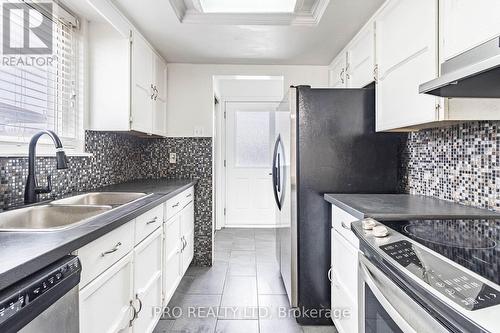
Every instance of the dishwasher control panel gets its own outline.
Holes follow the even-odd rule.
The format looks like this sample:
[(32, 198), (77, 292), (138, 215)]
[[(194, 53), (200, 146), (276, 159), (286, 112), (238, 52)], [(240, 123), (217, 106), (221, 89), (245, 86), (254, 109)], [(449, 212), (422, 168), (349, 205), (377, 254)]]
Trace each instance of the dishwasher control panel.
[(46, 294), (52, 293), (61, 286), (66, 279), (78, 275), (78, 280), (81, 269), (80, 263), (77, 257), (70, 257), (51, 265), (28, 277), (3, 291), (0, 292), (0, 326), (13, 317), (21, 311), (26, 310), (37, 303), (37, 299)]

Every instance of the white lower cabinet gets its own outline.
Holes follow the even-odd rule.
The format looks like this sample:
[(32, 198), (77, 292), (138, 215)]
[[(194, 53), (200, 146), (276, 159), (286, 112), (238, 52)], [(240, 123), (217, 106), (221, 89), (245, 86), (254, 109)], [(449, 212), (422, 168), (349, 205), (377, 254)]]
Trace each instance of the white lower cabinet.
[(358, 332), (358, 250), (347, 241), (342, 235), (332, 228), (332, 253), (331, 294), (332, 314), (342, 310), (349, 310), (350, 315), (343, 318), (334, 318), (333, 320), (337, 330), (341, 333), (353, 333)]
[[(194, 255), (194, 203), (191, 199), (184, 207), (179, 210), (165, 223), (164, 230), (164, 255), (163, 278), (163, 290), (164, 296), (163, 305), (167, 306), (181, 279), (184, 275), (193, 259)], [(193, 198), (190, 194), (193, 190), (186, 190), (186, 198)], [(167, 211), (172, 202), (171, 199), (166, 205)]]
[(183, 239), (185, 244), (182, 253), (182, 274), (184, 274), (188, 268), (193, 259), (194, 255), (194, 205), (191, 201), (181, 212), (181, 217), (182, 233)]
[(80, 291), (79, 297), (80, 325), (80, 333), (86, 333), (103, 332), (101, 333), (129, 332), (130, 328), (130, 322), (133, 317), (133, 310), (131, 305), (133, 286), (133, 254), (129, 253)]
[(165, 223), (164, 228), (164, 246), (163, 285), (163, 306), (166, 307), (174, 293), (182, 277), (181, 268), (181, 252), (183, 245), (181, 238), (182, 237), (181, 230), (181, 215), (177, 214)]
[(133, 321), (133, 332), (140, 333), (152, 332), (161, 316), (162, 296), (162, 229), (158, 228), (157, 230), (137, 246), (134, 250), (134, 290), (135, 304), (137, 313), (136, 317)]
[(121, 333), (125, 332), (138, 333), (151, 333), (161, 317), (162, 311), (174, 293), (194, 256), (194, 219), (193, 188), (189, 188), (175, 197), (179, 204), (175, 214), (168, 219), (168, 203), (158, 206), (81, 248), (76, 252), (82, 261), (82, 281), (79, 294), (80, 314), (80, 333)]

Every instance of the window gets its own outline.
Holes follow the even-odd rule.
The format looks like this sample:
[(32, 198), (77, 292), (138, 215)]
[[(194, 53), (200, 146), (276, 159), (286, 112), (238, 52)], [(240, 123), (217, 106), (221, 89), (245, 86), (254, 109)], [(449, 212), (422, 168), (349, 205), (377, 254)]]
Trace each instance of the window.
[(4, 2), (2, 8), (2, 62), (0, 66), (0, 135), (1, 149), (6, 152), (26, 152), (26, 147), (18, 148), (20, 143), (27, 143), (35, 132), (44, 129), (50, 129), (57, 133), (63, 142), (64, 148), (79, 150), (83, 149), (83, 109), (79, 101), (79, 92), (81, 88), (79, 73), (81, 69), (79, 51), (80, 39), (77, 19), (54, 2), (29, 3), (19, 2)]
[(262, 167), (267, 168), (271, 163), (271, 149), (270, 145), (271, 135), (271, 125), (273, 113), (260, 111), (236, 111), (236, 135), (235, 139), (236, 159), (236, 167)]
[(232, 0), (199, 0), (204, 13), (293, 13), (296, 5), (296, 0), (239, 0), (238, 1)]

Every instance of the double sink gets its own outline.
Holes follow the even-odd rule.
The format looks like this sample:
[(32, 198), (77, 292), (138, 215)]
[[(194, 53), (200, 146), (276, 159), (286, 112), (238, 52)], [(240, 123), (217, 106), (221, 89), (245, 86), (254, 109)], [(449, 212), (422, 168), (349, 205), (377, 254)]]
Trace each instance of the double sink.
[(53, 231), (65, 229), (81, 224), (93, 218), (114, 208), (131, 202), (146, 196), (146, 193), (104, 192), (94, 192), (70, 197), (54, 201), (49, 204), (39, 205), (13, 210), (0, 214), (0, 231), (34, 232), (47, 231)]

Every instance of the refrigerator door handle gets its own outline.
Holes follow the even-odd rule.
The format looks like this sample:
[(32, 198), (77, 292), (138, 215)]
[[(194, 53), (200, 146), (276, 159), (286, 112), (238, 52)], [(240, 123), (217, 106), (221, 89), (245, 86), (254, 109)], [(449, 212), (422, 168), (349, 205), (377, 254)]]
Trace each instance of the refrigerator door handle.
[(281, 136), (280, 138), (279, 134), (275, 144), (273, 156), (272, 166), (273, 190), (275, 201), (279, 209), (281, 210), (281, 203), (279, 197), (278, 198), (279, 184), (280, 180), (279, 179), (279, 168), (276, 167), (277, 162), (277, 158), (279, 161), (279, 156), (278, 152), (279, 146), (281, 140)]

